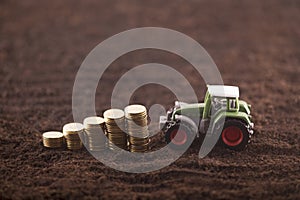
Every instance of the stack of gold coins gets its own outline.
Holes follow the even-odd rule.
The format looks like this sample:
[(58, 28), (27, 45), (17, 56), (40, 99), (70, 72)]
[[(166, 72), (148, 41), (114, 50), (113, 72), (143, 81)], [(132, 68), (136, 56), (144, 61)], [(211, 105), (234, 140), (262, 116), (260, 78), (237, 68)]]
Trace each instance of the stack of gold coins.
[(147, 112), (146, 108), (142, 105), (130, 105), (125, 108), (125, 111), (126, 125), (128, 136), (129, 134), (129, 143), (130, 151), (133, 152), (146, 152), (149, 148), (149, 141), (150, 143), (149, 137), (149, 133), (147, 123)]
[(88, 147), (90, 151), (100, 151), (104, 149), (105, 149), (105, 140), (106, 136), (104, 135), (105, 131), (105, 127), (104, 129), (105, 123), (104, 118), (96, 116), (91, 116), (93, 117), (88, 117), (84, 119), (84, 125)]
[(83, 136), (84, 132), (84, 126), (80, 123), (69, 123), (63, 126), (63, 132), (64, 136), (66, 139), (67, 144), (67, 148), (71, 150), (77, 150), (82, 148), (82, 142), (80, 138), (80, 134), (81, 135)]
[(56, 131), (51, 131), (43, 133), (43, 144), (45, 147), (52, 148), (59, 148), (63, 146), (63, 133)]
[(125, 118), (124, 113), (122, 110), (118, 109), (110, 109), (105, 111), (103, 115), (104, 117), (107, 134), (107, 136), (109, 140), (108, 146), (111, 150), (115, 150), (113, 144), (120, 148), (124, 149), (125, 151), (127, 148), (127, 136), (125, 132)]

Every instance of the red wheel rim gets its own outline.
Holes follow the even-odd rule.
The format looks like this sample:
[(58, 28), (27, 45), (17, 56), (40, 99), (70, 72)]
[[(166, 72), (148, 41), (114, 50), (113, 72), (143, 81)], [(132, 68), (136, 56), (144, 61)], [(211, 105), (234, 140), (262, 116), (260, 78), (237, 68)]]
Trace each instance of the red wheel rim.
[(230, 127), (225, 128), (222, 133), (222, 139), (225, 144), (229, 146), (235, 146), (239, 145), (242, 141), (243, 140), (243, 136), (242, 132), (239, 128), (234, 126), (230, 126)]
[(176, 145), (182, 145), (186, 143), (187, 139), (187, 133), (183, 130), (173, 130), (170, 135), (171, 142)]

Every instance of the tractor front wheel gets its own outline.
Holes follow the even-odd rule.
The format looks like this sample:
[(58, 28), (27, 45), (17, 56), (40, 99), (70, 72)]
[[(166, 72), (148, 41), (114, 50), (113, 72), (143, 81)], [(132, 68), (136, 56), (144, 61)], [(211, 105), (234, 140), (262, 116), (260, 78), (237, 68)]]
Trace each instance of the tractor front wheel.
[(170, 144), (170, 147), (175, 150), (181, 150), (187, 148), (191, 143), (192, 137), (190, 128), (183, 124), (177, 124), (167, 130), (165, 134), (165, 139), (167, 144)]
[(221, 134), (221, 140), (224, 146), (230, 149), (236, 150), (240, 150), (244, 149), (246, 145), (250, 142), (251, 134), (246, 125), (242, 122), (237, 120), (230, 119), (225, 121), (224, 127)]

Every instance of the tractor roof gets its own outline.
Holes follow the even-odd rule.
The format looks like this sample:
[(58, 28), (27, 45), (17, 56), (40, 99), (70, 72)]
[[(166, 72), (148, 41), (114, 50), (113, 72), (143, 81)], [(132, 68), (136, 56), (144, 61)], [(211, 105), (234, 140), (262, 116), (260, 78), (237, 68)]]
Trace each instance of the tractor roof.
[(230, 97), (234, 98), (239, 97), (239, 88), (235, 86), (218, 85), (207, 85), (208, 89), (208, 93), (209, 92), (211, 96), (224, 97)]

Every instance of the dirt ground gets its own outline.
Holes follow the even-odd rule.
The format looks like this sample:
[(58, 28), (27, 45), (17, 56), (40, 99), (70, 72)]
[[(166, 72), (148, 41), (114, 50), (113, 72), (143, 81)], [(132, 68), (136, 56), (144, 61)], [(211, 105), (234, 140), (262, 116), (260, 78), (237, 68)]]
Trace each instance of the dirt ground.
[[(272, 199), (300, 199), (300, 128), (299, 124), (300, 62), (300, 2), (296, 0), (266, 1), (207, 1), (112, 1), (108, 0), (100, 1), (31, 1), (1, 0), (0, 5), (0, 131), (1, 135), (0, 140), (0, 199), (99, 199)], [(198, 158), (199, 145), (195, 144), (179, 159), (170, 166), (154, 172), (143, 174), (129, 174), (110, 169), (95, 159), (85, 150), (74, 152), (66, 150), (46, 150), (41, 143), (41, 133), (48, 130), (60, 130), (65, 123), (72, 121), (72, 88), (76, 73), (85, 56), (100, 42), (115, 34), (128, 29), (144, 26), (153, 26), (169, 28), (185, 33), (195, 39), (208, 51), (221, 71), (224, 82), (231, 85), (239, 85), (241, 92), (241, 97), (253, 105), (253, 119), (255, 123), (255, 137), (245, 151), (238, 152), (217, 148), (203, 160)], [(113, 85), (124, 72), (136, 65), (151, 62), (163, 63), (173, 67), (185, 75), (199, 94), (199, 99), (203, 98), (205, 87), (201, 77), (195, 73), (190, 65), (175, 55), (153, 50), (146, 50), (131, 53), (123, 56), (113, 63), (102, 80), (106, 90), (97, 91), (96, 106), (99, 114), (109, 107)], [(134, 103), (142, 103), (148, 107), (163, 100), (166, 106), (171, 106), (176, 98), (165, 88), (152, 85), (146, 86), (135, 92), (131, 100)]]

